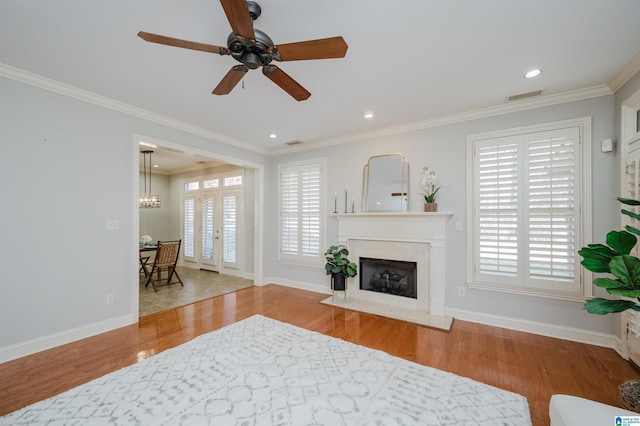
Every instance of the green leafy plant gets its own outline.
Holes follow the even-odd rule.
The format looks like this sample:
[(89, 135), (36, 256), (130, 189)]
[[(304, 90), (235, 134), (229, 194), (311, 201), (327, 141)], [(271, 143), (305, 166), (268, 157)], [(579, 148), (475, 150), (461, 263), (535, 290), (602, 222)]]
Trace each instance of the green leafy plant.
[[(589, 313), (598, 314), (605, 314), (624, 311), (630, 309), (640, 312), (640, 306), (635, 302), (640, 300), (640, 259), (630, 254), (637, 243), (636, 235), (640, 235), (640, 230), (628, 224), (623, 231), (612, 231), (607, 234), (606, 244), (590, 244), (577, 252), (583, 257), (581, 263), (587, 270), (598, 273), (610, 273), (615, 278), (605, 277), (594, 278), (594, 284), (599, 287), (604, 288), (609, 294), (621, 296), (637, 300), (594, 298), (587, 300), (584, 307)], [(633, 206), (640, 206), (640, 201), (626, 198), (617, 198), (621, 203)], [(640, 221), (640, 215), (626, 209), (621, 209), (622, 214)]]
[(333, 245), (324, 253), (326, 262), (325, 269), (327, 275), (335, 274), (339, 274), (345, 277), (353, 277), (357, 275), (357, 265), (348, 259), (349, 252), (346, 246), (342, 245)]

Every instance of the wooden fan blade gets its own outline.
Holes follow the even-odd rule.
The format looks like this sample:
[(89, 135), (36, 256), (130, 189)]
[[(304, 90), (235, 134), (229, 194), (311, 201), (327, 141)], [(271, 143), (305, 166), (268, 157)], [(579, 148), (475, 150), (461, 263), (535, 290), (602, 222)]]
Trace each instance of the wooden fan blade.
[(231, 91), (244, 76), (248, 70), (247, 66), (241, 65), (237, 65), (232, 67), (229, 71), (223, 78), (213, 91), (212, 93), (218, 95), (225, 95), (231, 92)]
[(285, 61), (319, 59), (338, 58), (345, 57), (348, 46), (345, 41), (341, 36), (328, 38), (290, 43), (276, 46), (282, 60)]
[(309, 92), (292, 78), (279, 68), (274, 65), (263, 66), (262, 73), (298, 101), (302, 101), (308, 99), (312, 93)]
[(255, 40), (255, 36), (253, 28), (253, 22), (250, 16), (247, 4), (245, 0), (220, 0), (221, 3), (234, 34), (253, 40)]
[(155, 43), (195, 50), (213, 53), (221, 54), (221, 49), (226, 49), (218, 46), (188, 41), (170, 37), (140, 31), (137, 35), (145, 41)]

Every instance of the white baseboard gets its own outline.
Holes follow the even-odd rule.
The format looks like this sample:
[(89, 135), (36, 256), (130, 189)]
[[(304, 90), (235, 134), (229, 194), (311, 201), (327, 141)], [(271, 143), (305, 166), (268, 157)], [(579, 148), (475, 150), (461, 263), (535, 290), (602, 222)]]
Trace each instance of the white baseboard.
[(99, 334), (136, 323), (138, 320), (137, 316), (130, 315), (126, 315), (120, 317), (89, 325), (42, 337), (6, 347), (0, 348), (0, 364), (9, 361), (55, 347)]
[[(446, 315), (462, 320), (519, 331), (604, 347), (612, 348), (622, 356), (622, 343), (618, 336), (550, 324), (492, 315), (463, 310), (447, 308)], [(136, 323), (138, 319), (132, 315), (126, 315), (117, 318), (31, 340), (18, 344), (0, 348), (0, 364), (9, 361), (58, 346)], [(265, 277), (262, 285), (273, 283), (293, 288), (311, 291), (323, 294), (331, 294), (331, 289), (325, 286), (306, 282), (273, 277)]]
[[(610, 348), (621, 354), (622, 341), (614, 335), (567, 327), (552, 324), (530, 321), (514, 318), (504, 317), (463, 310), (446, 308), (446, 316), (452, 316), (457, 319), (519, 331), (550, 337)], [(266, 277), (264, 283), (273, 283), (289, 287), (312, 291), (324, 294), (331, 294), (330, 288), (316, 284), (273, 277)]]
[(610, 348), (615, 349), (618, 353), (621, 344), (618, 337), (614, 335), (567, 327), (551, 324), (486, 314), (463, 310), (447, 308), (446, 314), (457, 319), (524, 332), (545, 336)]
[(325, 286), (312, 283), (291, 280), (282, 278), (270, 277), (265, 277), (263, 281), (264, 285), (272, 283), (275, 284), (305, 290), (311, 291), (324, 294), (331, 294), (331, 289)]

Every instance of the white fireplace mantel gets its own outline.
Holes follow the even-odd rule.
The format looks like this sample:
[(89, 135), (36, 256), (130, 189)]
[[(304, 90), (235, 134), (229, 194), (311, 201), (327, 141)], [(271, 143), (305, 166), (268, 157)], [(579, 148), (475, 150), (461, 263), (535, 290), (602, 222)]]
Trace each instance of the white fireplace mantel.
[[(351, 260), (357, 263), (363, 246), (369, 245), (374, 251), (377, 244), (383, 252), (386, 247), (401, 247), (404, 242), (413, 251), (425, 253), (415, 255), (426, 259), (415, 258), (419, 261), (418, 269), (421, 261), (426, 268), (418, 285), (418, 300), (414, 302), (413, 309), (417, 314), (445, 318), (445, 276), (446, 222), (454, 214), (450, 212), (404, 212), (402, 213), (335, 213), (330, 215), (338, 221), (338, 243), (357, 250)], [(360, 291), (355, 279), (351, 279), (349, 297), (357, 300), (365, 297), (370, 300), (380, 296), (370, 295), (373, 292)], [(399, 305), (391, 300), (389, 311), (394, 310), (404, 302)], [(412, 249), (421, 245), (427, 248), (423, 251)], [(406, 258), (396, 260), (409, 260), (406, 249), (402, 255)], [(391, 296), (392, 299), (398, 296)]]
[(338, 220), (338, 242), (344, 244), (347, 237), (355, 235), (362, 237), (370, 236), (380, 239), (396, 241), (399, 237), (403, 240), (420, 242), (427, 241), (445, 241), (445, 229), (446, 221), (454, 214), (450, 212), (404, 212), (400, 213), (335, 213), (330, 215)]

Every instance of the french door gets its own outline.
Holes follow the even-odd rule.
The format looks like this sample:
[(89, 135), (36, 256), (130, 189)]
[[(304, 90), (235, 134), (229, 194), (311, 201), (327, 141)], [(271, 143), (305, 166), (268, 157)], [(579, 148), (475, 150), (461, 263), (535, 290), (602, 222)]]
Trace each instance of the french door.
[(186, 266), (194, 268), (215, 271), (219, 271), (220, 259), (220, 235), (218, 199), (220, 194), (215, 192), (187, 195), (183, 196), (182, 210), (183, 258)]
[(238, 219), (239, 195), (237, 191), (203, 191), (196, 194), (185, 194), (182, 198), (182, 219), (183, 261), (187, 267), (202, 269), (235, 275), (240, 274), (238, 256), (239, 245), (238, 232)]

